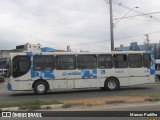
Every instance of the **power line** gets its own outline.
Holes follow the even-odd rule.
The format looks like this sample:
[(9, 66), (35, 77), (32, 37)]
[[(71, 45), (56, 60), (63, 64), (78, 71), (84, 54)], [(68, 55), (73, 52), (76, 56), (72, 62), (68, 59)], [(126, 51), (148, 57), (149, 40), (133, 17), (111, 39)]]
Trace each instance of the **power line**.
[(142, 19), (132, 18), (128, 18), (126, 19), (135, 20), (140, 20), (152, 22), (160, 22), (160, 21), (152, 20), (146, 19)]
[(149, 34), (150, 35), (151, 34), (160, 33), (160, 31), (153, 31), (155, 32), (146, 33), (134, 35), (124, 37), (118, 38), (115, 40), (120, 40), (129, 38), (133, 38), (141, 36), (144, 36), (144, 34)]
[[(125, 17), (122, 18), (131, 18), (133, 17), (144, 16), (149, 15), (156, 14), (160, 13), (160, 12), (152, 12), (154, 13), (149, 13), (137, 15)], [(116, 20), (121, 19), (121, 18), (117, 18), (113, 19)]]
[(135, 8), (140, 8), (138, 7), (134, 7), (131, 9), (125, 14), (120, 18), (118, 20), (114, 25), (114, 28), (127, 14), (128, 16), (128, 12), (129, 13)]
[[(123, 37), (121, 37), (114, 40), (120, 40), (124, 39), (137, 37), (142, 36), (144, 36), (144, 34), (149, 34), (150, 35), (151, 34), (160, 33), (160, 31), (153, 31), (155, 32), (146, 33), (134, 35)], [(81, 46), (91, 44), (95, 44), (105, 42), (110, 40), (100, 40), (98, 41), (91, 42), (87, 42), (76, 44), (70, 44), (70, 46)], [(65, 45), (63, 46), (57, 46), (59, 45), (55, 46), (56, 47), (67, 47)]]
[[(148, 14), (144, 13), (137, 10), (133, 10), (132, 12), (140, 14), (142, 14), (147, 17), (160, 21), (160, 18), (154, 17), (155, 16), (151, 16)], [(120, 3), (113, 1), (113, 4), (120, 6), (128, 10), (133, 9), (129, 7), (125, 5), (124, 5), (121, 3)]]

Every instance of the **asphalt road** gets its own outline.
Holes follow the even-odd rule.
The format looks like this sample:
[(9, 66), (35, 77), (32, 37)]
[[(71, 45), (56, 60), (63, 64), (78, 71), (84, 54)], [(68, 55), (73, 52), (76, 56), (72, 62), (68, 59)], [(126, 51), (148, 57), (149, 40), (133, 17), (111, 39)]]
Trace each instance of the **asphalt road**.
[(45, 95), (35, 95), (33, 91), (28, 91), (8, 92), (6, 87), (7, 85), (5, 84), (0, 87), (0, 102), (7, 101), (14, 101), (21, 100), (38, 99), (49, 99), (60, 100), (84, 98), (104, 97), (115, 96), (121, 96), (134, 95), (138, 95), (151, 94), (160, 93), (160, 84), (155, 83), (153, 84), (149, 84), (136, 86), (128, 87), (124, 87), (117, 91), (103, 91), (97, 88), (91, 89), (78, 89), (60, 90), (55, 90)]

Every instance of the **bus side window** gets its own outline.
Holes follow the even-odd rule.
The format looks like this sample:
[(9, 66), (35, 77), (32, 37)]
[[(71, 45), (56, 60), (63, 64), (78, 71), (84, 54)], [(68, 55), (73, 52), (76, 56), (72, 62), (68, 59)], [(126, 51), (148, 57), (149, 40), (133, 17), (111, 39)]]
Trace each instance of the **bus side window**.
[(144, 54), (143, 57), (143, 66), (147, 68), (150, 68), (151, 60), (151, 55), (149, 54)]
[(108, 69), (106, 68), (110, 69), (108, 68), (113, 68), (112, 57), (112, 55), (99, 55), (98, 58), (98, 67), (101, 69)]
[(78, 55), (77, 58), (77, 68), (80, 69), (97, 69), (97, 56), (95, 55)]
[(114, 67), (117, 68), (128, 68), (128, 62), (127, 55), (125, 54), (116, 54), (118, 55), (114, 55)]
[(140, 54), (130, 54), (129, 56), (128, 54), (129, 67), (132, 68), (141, 68), (142, 66), (142, 55)]
[(59, 70), (71, 70), (76, 69), (76, 56), (72, 55), (66, 55), (68, 56), (64, 55), (59, 55), (57, 56), (56, 57), (56, 69)]
[(33, 59), (33, 66), (34, 70), (53, 70), (55, 67), (54, 56), (50, 55), (35, 55)]

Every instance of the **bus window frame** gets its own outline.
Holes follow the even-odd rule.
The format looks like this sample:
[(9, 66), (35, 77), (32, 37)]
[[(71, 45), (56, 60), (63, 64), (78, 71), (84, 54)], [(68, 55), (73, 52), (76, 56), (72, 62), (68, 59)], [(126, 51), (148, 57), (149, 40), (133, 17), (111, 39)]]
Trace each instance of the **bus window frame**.
[[(143, 54), (143, 67), (146, 68), (150, 68), (151, 60), (151, 55), (147, 53)], [(149, 61), (145, 61), (144, 58), (145, 55), (148, 55), (149, 57)], [(146, 63), (144, 62), (148, 62), (147, 65), (145, 65)]]
[[(114, 54), (113, 57), (114, 64), (114, 68), (119, 69), (124, 69), (129, 67), (128, 62), (128, 55), (126, 54)], [(126, 62), (125, 60), (123, 61), (118, 61), (116, 56), (119, 56), (122, 55), (126, 57)], [(123, 65), (118, 63), (125, 63), (127, 65), (123, 67), (120, 66), (119, 68), (119, 65)]]
[[(31, 57), (30, 56), (22, 55), (18, 55), (20, 56), (16, 56), (12, 59), (12, 74), (13, 78), (21, 77), (22, 76), (29, 72), (31, 64)], [(22, 63), (22, 60), (21, 62), (20, 58), (23, 57), (27, 59), (27, 61), (23, 61), (24, 64), (26, 62), (27, 65), (28, 63), (28, 68), (24, 71), (20, 71), (20, 63)], [(16, 66), (14, 64), (15, 62), (17, 66), (18, 64), (18, 68), (16, 71), (13, 67)]]
[[(76, 68), (76, 55), (56, 55), (56, 70), (75, 70)], [(64, 62), (60, 61), (61, 62), (58, 61), (59, 57), (65, 57), (63, 59), (66, 57), (68, 57), (68, 56), (73, 58), (73, 60), (74, 61), (70, 62), (62, 61)], [(68, 64), (73, 64), (71, 66), (73, 67), (68, 67)], [(61, 59), (62, 59), (63, 58), (61, 58)], [(67, 66), (67, 67), (66, 68), (66, 66)]]
[[(96, 54), (92, 54), (84, 55), (86, 54), (82, 55), (77, 55), (77, 69), (81, 70), (82, 69), (97, 69), (98, 64), (97, 63), (97, 58), (98, 58)], [(80, 58), (81, 56), (88, 57), (92, 56), (92, 57), (96, 59), (94, 61), (94, 59), (91, 61), (92, 60), (88, 59), (85, 61), (79, 62), (82, 60), (85, 60), (83, 59), (85, 58), (81, 58), (81, 59), (80, 61), (79, 58), (80, 60), (79, 56)], [(91, 63), (92, 61), (93, 63)], [(84, 64), (82, 64), (82, 63), (83, 63)], [(83, 68), (82, 66), (83, 65)], [(86, 65), (86, 66), (85, 67), (85, 65)], [(81, 66), (81, 67), (80, 68), (80, 66)]]
[[(98, 68), (101, 69), (112, 69), (113, 67), (113, 56), (110, 54), (99, 54), (98, 57), (98, 61), (97, 59), (98, 64)], [(106, 57), (103, 59), (106, 59), (104, 61), (100, 61), (100, 57), (103, 57), (101, 56)], [(111, 57), (111, 61), (107, 61), (106, 58), (107, 57), (110, 56)], [(106, 65), (102, 67), (100, 65), (101, 63), (105, 64), (106, 62)], [(107, 62), (109, 62), (111, 63), (108, 63), (108, 67), (107, 65)], [(109, 65), (110, 64), (111, 67), (109, 67)]]
[[(128, 67), (131, 68), (142, 68), (143, 66), (143, 56), (140, 54), (129, 54), (128, 57)], [(133, 56), (131, 55), (135, 56), (138, 55), (136, 56), (141, 56), (141, 61), (137, 61), (133, 60), (132, 62), (132, 60), (130, 61), (130, 56)], [(134, 63), (135, 66), (131, 66), (131, 64), (130, 63), (134, 64), (132, 63)], [(141, 63), (140, 64), (140, 62), (141, 62)], [(138, 63), (138, 64), (137, 65), (137, 63)], [(138, 65), (139, 64), (141, 65)]]
[[(55, 68), (55, 57), (52, 55), (37, 55), (33, 56), (33, 69), (36, 70), (54, 70)], [(40, 67), (39, 69), (34, 67), (36, 67), (35, 64), (35, 60), (39, 57), (45, 57), (42, 59), (46, 60), (42, 62), (41, 60), (39, 63), (36, 64), (40, 64), (43, 65), (43, 69), (42, 67), (41, 69), (42, 66), (38, 66)], [(50, 68), (46, 66), (48, 66), (48, 64), (51, 64), (51, 67)], [(49, 59), (49, 61), (47, 61), (47, 59), (48, 57)], [(53, 60), (53, 62), (49, 62), (52, 60)], [(37, 58), (36, 59), (36, 57), (37, 57)], [(49, 58), (49, 57), (50, 57), (51, 58)]]

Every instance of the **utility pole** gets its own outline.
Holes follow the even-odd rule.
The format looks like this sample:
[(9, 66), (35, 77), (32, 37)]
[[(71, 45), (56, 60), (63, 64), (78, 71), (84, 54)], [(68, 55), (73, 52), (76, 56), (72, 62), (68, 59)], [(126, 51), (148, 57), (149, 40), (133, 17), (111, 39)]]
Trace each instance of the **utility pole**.
[(112, 7), (112, 0), (109, 0), (110, 10), (110, 32), (111, 46), (111, 51), (114, 51), (114, 33), (113, 29), (114, 27), (113, 20)]
[(118, 20), (119, 21), (114, 24), (113, 22), (113, 18), (112, 5), (112, 0), (109, 0), (109, 4), (110, 8), (109, 6), (110, 12), (110, 32), (111, 46), (111, 51), (112, 51), (116, 50), (114, 48), (114, 30), (113, 30), (116, 24), (117, 24), (129, 13), (135, 8), (140, 8), (136, 6), (137, 7), (134, 7), (131, 9), (123, 16)]
[(151, 49), (150, 43), (149, 36), (148, 34), (145, 34), (146, 38), (146, 45), (147, 51), (150, 51)]
[(67, 52), (71, 52), (70, 46), (68, 44), (67, 48)]

